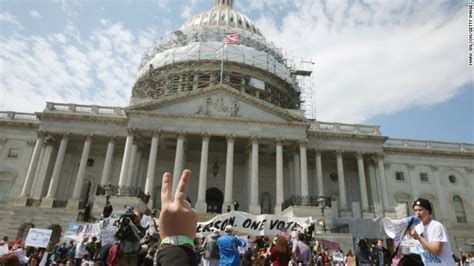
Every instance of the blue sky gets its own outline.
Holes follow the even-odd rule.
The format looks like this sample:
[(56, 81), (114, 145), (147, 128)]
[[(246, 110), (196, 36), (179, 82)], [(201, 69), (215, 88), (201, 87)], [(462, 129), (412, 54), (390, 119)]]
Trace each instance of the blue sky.
[[(381, 132), (389, 137), (474, 143), (473, 90), (473, 68), (467, 65), (467, 1), (355, 0), (260, 0), (236, 0), (234, 8), (254, 20), (267, 39), (282, 49), (284, 54), (295, 60), (314, 60), (313, 77), (305, 83), (307, 111), (322, 121), (382, 125)], [(121, 106), (127, 105), (139, 63), (145, 50), (179, 27), (190, 17), (211, 8), (213, 0), (82, 0), (0, 0), (0, 111), (34, 112), (44, 110), (46, 101)]]

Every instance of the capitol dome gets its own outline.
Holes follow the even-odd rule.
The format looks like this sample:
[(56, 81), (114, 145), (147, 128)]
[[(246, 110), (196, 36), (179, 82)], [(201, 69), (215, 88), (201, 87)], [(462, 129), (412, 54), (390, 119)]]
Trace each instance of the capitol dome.
[(255, 34), (262, 35), (260, 31), (252, 20), (251, 20), (246, 16), (238, 12), (233, 9), (233, 0), (214, 0), (214, 8), (191, 18), (179, 29), (185, 31), (189, 30), (195, 27), (218, 27), (237, 28), (242, 30), (251, 32)]
[[(234, 0), (214, 0), (214, 6), (209, 10), (190, 18), (177, 30), (150, 48), (143, 57), (132, 92), (131, 105), (138, 104), (152, 100), (165, 98), (222, 84), (285, 109), (300, 109), (300, 90), (298, 84), (281, 51), (270, 42), (266, 40), (254, 22), (246, 16), (233, 9)], [(230, 36), (234, 38), (224, 42), (224, 40)]]

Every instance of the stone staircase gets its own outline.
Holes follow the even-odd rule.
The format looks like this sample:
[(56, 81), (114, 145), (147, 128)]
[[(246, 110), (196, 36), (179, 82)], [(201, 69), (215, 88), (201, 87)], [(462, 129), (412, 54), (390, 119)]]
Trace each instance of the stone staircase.
[(37, 228), (47, 229), (53, 225), (57, 225), (61, 226), (63, 234), (67, 229), (69, 222), (76, 222), (77, 220), (79, 210), (75, 209), (64, 209), (29, 207), (10, 207), (3, 210), (0, 209), (0, 214), (2, 217), (0, 221), (0, 235), (8, 235), (12, 240), (16, 237), (21, 226), (26, 223), (32, 223)]

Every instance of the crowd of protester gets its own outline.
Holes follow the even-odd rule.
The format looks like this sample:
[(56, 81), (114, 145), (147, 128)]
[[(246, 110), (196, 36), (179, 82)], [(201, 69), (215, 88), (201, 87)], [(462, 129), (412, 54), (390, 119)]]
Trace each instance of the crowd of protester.
[[(141, 266), (164, 265), (230, 265), (234, 266), (261, 265), (285, 266), (290, 265), (300, 266), (311, 265), (343, 265), (354, 266), (375, 265), (379, 266), (392, 265), (392, 256), (381, 239), (376, 241), (359, 240), (354, 254), (350, 249), (345, 252), (339, 248), (328, 249), (321, 241), (314, 239), (311, 227), (304, 228), (292, 237), (288, 232), (275, 236), (248, 236), (237, 235), (232, 226), (228, 224), (222, 232), (217, 228), (211, 228), (211, 234), (203, 238), (194, 238), (196, 229), (197, 217), (185, 197), (190, 174), (190, 170), (184, 170), (173, 201), (171, 194), (171, 173), (164, 174), (161, 194), (162, 206), (159, 223), (159, 230), (153, 217), (156, 213), (129, 210), (119, 215), (119, 225), (114, 237), (116, 242), (104, 244), (94, 236), (84, 235), (80, 241), (72, 240), (42, 248), (28, 247), (20, 240), (11, 241), (5, 235), (0, 244), (0, 265), (74, 265)], [(471, 255), (465, 251), (460, 258), (452, 255), (458, 265), (473, 265)]]
[[(263, 265), (283, 266), (292, 265), (345, 265), (349, 266), (360, 265), (391, 265), (389, 261), (391, 254), (383, 245), (383, 240), (372, 242), (365, 240), (360, 240), (355, 254), (350, 249), (346, 252), (340, 249), (336, 250), (330, 250), (307, 234), (300, 232), (293, 238), (286, 234), (271, 237), (265, 236), (235, 236), (232, 226), (227, 226), (223, 232), (216, 228), (211, 229), (212, 233), (203, 238), (196, 238), (193, 242), (197, 265), (240, 265), (244, 266)], [(83, 236), (82, 241), (74, 241), (64, 242), (45, 248), (26, 247), (21, 240), (9, 241), (6, 235), (0, 245), (6, 247), (10, 252), (1, 255), (0, 265), (124, 265), (137, 265), (150, 266), (155, 265), (157, 252), (160, 248), (159, 234), (146, 234), (142, 237), (121, 236), (118, 232), (118, 237), (125, 237), (113, 244), (101, 245), (101, 241), (94, 237)], [(472, 255), (464, 251), (459, 258), (453, 254), (458, 265), (471, 265)], [(138, 211), (135, 222), (131, 221), (136, 227), (141, 227), (139, 222), (141, 218)]]

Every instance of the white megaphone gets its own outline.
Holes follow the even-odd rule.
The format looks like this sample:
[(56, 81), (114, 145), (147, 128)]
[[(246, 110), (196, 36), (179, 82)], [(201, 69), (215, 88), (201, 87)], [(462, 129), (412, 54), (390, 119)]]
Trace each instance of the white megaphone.
[(386, 233), (389, 237), (393, 239), (394, 238), (398, 235), (402, 234), (404, 230), (405, 230), (409, 227), (414, 226), (420, 223), (419, 217), (415, 216), (410, 216), (405, 218), (397, 220), (393, 220), (387, 217), (383, 218), (382, 221), (383, 226)]

